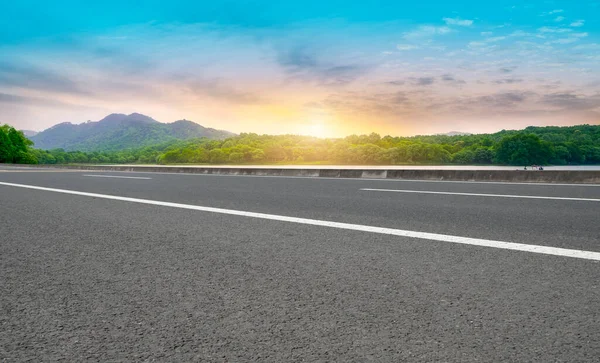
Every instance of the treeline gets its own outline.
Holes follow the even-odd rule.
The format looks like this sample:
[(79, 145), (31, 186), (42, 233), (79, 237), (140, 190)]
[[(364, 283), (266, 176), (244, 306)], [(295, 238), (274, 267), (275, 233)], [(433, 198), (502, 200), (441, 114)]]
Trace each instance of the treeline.
[(518, 131), (503, 131), (493, 134), (446, 136), (440, 135), (405, 137), (381, 136), (375, 133), (368, 135), (354, 135), (339, 139), (321, 139), (310, 137), (291, 135), (274, 136), (270, 135), (244, 134), (221, 141), (203, 140), (181, 147), (174, 145), (158, 157), (157, 162), (166, 164), (183, 163), (243, 164), (248, 163), (325, 163), (348, 164), (495, 164), (512, 165), (551, 164), (555, 165), (574, 164), (600, 164), (600, 126), (581, 125), (570, 127), (531, 127)]
[(36, 164), (38, 161), (32, 148), (33, 142), (31, 141), (21, 132), (8, 125), (2, 125), (0, 128), (0, 163)]
[(197, 139), (182, 141), (174, 141), (148, 147), (110, 152), (81, 152), (58, 149), (46, 151), (30, 149), (31, 161), (50, 164), (76, 163), (149, 164), (275, 164), (280, 163), (295, 164), (476, 164), (527, 165), (600, 164), (600, 125), (580, 125), (569, 127), (531, 127), (517, 131), (506, 131), (490, 134), (448, 136), (440, 135), (405, 137), (380, 136), (374, 133), (367, 135), (354, 135), (337, 139), (325, 139), (294, 135), (260, 135), (248, 133), (222, 140)]
[(189, 147), (195, 144), (202, 143), (205, 139), (192, 139), (184, 141), (172, 141), (146, 147), (116, 151), (95, 151), (91, 152), (73, 151), (66, 151), (62, 149), (42, 150), (36, 149), (34, 152), (40, 164), (59, 164), (80, 163), (103, 164), (156, 164), (162, 154), (170, 150)]

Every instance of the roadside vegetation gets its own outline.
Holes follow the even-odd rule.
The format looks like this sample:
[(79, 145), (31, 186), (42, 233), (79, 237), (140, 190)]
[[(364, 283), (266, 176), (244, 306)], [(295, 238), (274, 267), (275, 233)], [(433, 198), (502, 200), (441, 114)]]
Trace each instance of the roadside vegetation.
[(169, 142), (141, 148), (107, 152), (92, 152), (66, 151), (62, 149), (46, 150), (31, 149), (31, 145), (23, 142), (17, 147), (9, 147), (10, 155), (5, 151), (4, 140), (20, 140), (23, 135), (5, 124), (3, 131), (5, 136), (0, 135), (0, 157), (3, 162), (37, 162), (46, 164), (81, 163), (148, 164), (350, 164), (378, 165), (391, 164), (412, 164), (531, 165), (600, 164), (600, 125), (583, 125), (568, 127), (531, 127), (517, 131), (502, 131), (492, 134), (446, 136), (440, 135), (405, 137), (381, 136), (375, 133), (368, 135), (354, 135), (337, 139), (325, 139), (294, 135), (261, 135), (245, 133), (222, 140), (196, 139)]
[(2, 125), (0, 128), (0, 163), (34, 164), (38, 163), (38, 160), (35, 155), (36, 151), (32, 149), (33, 143), (23, 133), (8, 125)]

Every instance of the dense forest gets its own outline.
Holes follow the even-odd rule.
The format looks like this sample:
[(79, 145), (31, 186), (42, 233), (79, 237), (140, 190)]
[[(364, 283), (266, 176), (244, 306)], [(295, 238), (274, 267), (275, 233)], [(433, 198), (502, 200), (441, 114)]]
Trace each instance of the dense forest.
[(0, 163), (34, 164), (38, 163), (38, 160), (35, 156), (35, 152), (32, 148), (33, 142), (28, 139), (23, 133), (8, 125), (0, 126)]
[(523, 130), (513, 131), (505, 130), (492, 134), (446, 136), (442, 135), (403, 137), (380, 136), (374, 133), (367, 135), (352, 135), (344, 138), (328, 139), (294, 135), (261, 135), (246, 133), (222, 140), (198, 139), (168, 142), (147, 147), (108, 152), (94, 152), (66, 151), (62, 149), (46, 150), (31, 149), (31, 143), (20, 133), (5, 124), (0, 135), (0, 159), (4, 162), (36, 162), (49, 164), (76, 163), (202, 164), (382, 164), (474, 164), (529, 165), (600, 164), (600, 125), (583, 125), (568, 127), (529, 127)]

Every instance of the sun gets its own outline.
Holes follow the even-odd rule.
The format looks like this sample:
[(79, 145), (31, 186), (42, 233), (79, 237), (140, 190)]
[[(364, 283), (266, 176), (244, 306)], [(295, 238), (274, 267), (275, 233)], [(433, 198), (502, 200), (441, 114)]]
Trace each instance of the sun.
[(324, 138), (328, 136), (328, 131), (329, 131), (326, 125), (321, 121), (314, 121), (309, 124), (304, 127), (303, 126), (302, 134), (309, 136), (319, 137), (320, 138)]

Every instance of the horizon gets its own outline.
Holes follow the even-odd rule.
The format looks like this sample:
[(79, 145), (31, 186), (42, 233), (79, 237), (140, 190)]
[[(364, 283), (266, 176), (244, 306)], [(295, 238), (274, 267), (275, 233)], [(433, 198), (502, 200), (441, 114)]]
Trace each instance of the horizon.
[(410, 5), (381, 0), (374, 4), (330, 2), (279, 3), (265, 0), (199, 4), (185, 1), (151, 2), (142, 8), (113, 1), (91, 4), (63, 0), (50, 4), (33, 0), (0, 4), (0, 51), (5, 57), (0, 63), (0, 124), (7, 123), (19, 129), (40, 131), (63, 122), (78, 124), (114, 113), (139, 113), (161, 120), (190, 120), (206, 127), (239, 133), (288, 134), (338, 138), (354, 134), (371, 134), (406, 136), (443, 134), (454, 131), (475, 134), (522, 129), (528, 126), (568, 126), (600, 123), (600, 18), (588, 15), (600, 11), (599, 1), (534, 1), (524, 4), (503, 0), (483, 5), (473, 0), (453, 3), (432, 0)]
[[(402, 135), (382, 134), (382, 137), (388, 136), (393, 137), (407, 137), (430, 136), (462, 136), (486, 134), (492, 134), (504, 131), (519, 131), (529, 127), (541, 127), (539, 126), (529, 125), (521, 129), (501, 129), (486, 133), (473, 133), (465, 131), (456, 130), (452, 130), (442, 133), (424, 134)], [(187, 118), (171, 121), (163, 121), (157, 120), (151, 116), (137, 112), (133, 112), (129, 114), (121, 113), (116, 113), (110, 114), (99, 120), (88, 120), (76, 123), (70, 122), (64, 122), (53, 125), (45, 129), (40, 130), (24, 129), (20, 129), (20, 131), (32, 131), (36, 133), (40, 133), (60, 124), (66, 124), (79, 125), (89, 123), (95, 123), (103, 121), (106, 118), (113, 115), (122, 115), (126, 116), (139, 115), (146, 117), (148, 117), (157, 122), (165, 124), (170, 124), (181, 121), (187, 121), (199, 124), (196, 122)], [(329, 138), (334, 139), (340, 139), (355, 135), (368, 135), (369, 133), (357, 134), (350, 134), (338, 136), (317, 136), (308, 134), (272, 133), (258, 133), (258, 135), (281, 136), (286, 135), (290, 135), (312, 137), (323, 139)], [(242, 133), (257, 133), (255, 132), (244, 132), (238, 133), (230, 130), (219, 129), (217, 130), (230, 132), (237, 136), (238, 136)], [(575, 124), (566, 126), (584, 126), (590, 124)], [(551, 125), (540, 126), (542, 127), (563, 127), (561, 126)], [(371, 133), (377, 133), (373, 131)]]

